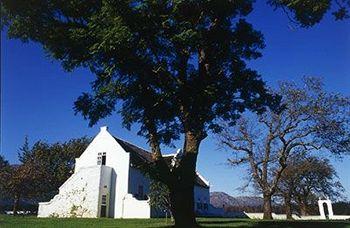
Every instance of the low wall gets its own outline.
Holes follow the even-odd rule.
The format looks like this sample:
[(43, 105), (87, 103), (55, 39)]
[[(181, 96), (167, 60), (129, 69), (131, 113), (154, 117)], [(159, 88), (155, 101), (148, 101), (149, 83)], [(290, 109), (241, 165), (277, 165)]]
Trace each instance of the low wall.
[(132, 194), (128, 194), (124, 197), (123, 202), (123, 218), (150, 218), (151, 216), (151, 209), (148, 200), (138, 200), (135, 198), (134, 198)]
[(94, 167), (81, 168), (78, 172), (73, 174), (59, 189), (59, 193), (53, 199), (48, 202), (43, 202), (39, 203), (38, 213), (38, 217), (98, 217), (98, 211), (99, 189), (100, 182), (101, 176), (101, 166), (92, 166)]

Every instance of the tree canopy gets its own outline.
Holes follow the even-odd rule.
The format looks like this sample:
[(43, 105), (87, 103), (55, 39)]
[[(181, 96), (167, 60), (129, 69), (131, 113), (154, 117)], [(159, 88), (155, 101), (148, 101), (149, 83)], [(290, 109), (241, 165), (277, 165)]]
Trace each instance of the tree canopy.
[(314, 25), (320, 22), (326, 13), (331, 10), (335, 20), (341, 20), (349, 18), (350, 0), (320, 0), (316, 1), (294, 0), (268, 0), (268, 3), (276, 9), (280, 9), (284, 11), (290, 20), (292, 22), (303, 27), (309, 27)]
[(0, 192), (3, 192), (6, 199), (14, 199), (14, 215), (19, 207), (20, 201), (22, 199), (42, 200), (43, 201), (51, 199), (57, 193), (59, 188), (69, 177), (74, 171), (74, 166), (75, 158), (79, 157), (84, 151), (90, 142), (91, 140), (86, 137), (76, 139), (72, 139), (64, 143), (59, 142), (50, 144), (40, 140), (30, 146), (26, 137), (23, 145), (20, 149), (18, 155), (20, 164), (11, 165), (0, 156)]
[(286, 168), (282, 175), (281, 179), (278, 184), (278, 188), (277, 195), (283, 197), (286, 210), (287, 218), (292, 218), (292, 203), (296, 204), (299, 207), (300, 215), (306, 215), (310, 214), (310, 206), (313, 206), (318, 198), (329, 198), (333, 200), (339, 199), (342, 195), (344, 189), (339, 181), (335, 168), (331, 164), (329, 160), (324, 158), (320, 158), (315, 155), (309, 155), (306, 153), (301, 153), (294, 156), (290, 159)]

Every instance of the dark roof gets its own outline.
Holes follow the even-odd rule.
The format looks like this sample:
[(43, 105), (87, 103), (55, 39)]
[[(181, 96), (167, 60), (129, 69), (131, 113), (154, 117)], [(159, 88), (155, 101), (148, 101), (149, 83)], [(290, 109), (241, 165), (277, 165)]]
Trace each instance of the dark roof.
[(131, 153), (132, 157), (131, 159), (136, 159), (138, 158), (144, 161), (145, 162), (151, 162), (152, 160), (151, 153), (143, 149), (125, 141), (118, 138), (114, 137), (115, 139), (121, 146), (125, 151)]
[(201, 179), (197, 173), (196, 178), (195, 182), (196, 184), (197, 185), (205, 188), (209, 188), (209, 185), (202, 180), (202, 177)]
[[(138, 164), (152, 162), (152, 157), (150, 152), (143, 149), (137, 146), (123, 140), (116, 137), (114, 137), (115, 139), (125, 151), (130, 153), (130, 158), (131, 164), (132, 164), (137, 166)], [(202, 180), (202, 178), (198, 175), (196, 175), (196, 181), (195, 179), (196, 185), (203, 187), (208, 188), (210, 187)], [(166, 156), (164, 158), (169, 165), (171, 161), (173, 157), (173, 156)]]

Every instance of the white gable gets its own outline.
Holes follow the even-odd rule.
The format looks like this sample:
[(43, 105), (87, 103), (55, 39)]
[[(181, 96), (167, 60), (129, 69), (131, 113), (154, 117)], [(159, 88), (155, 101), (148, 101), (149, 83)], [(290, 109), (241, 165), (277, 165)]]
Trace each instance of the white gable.
[(129, 159), (129, 155), (117, 142), (114, 138), (108, 131), (106, 127), (101, 127), (100, 131), (87, 148), (82, 154), (79, 158), (76, 158), (76, 170), (82, 167), (87, 167), (97, 165), (97, 159), (98, 153), (106, 153), (106, 165), (108, 166), (117, 168), (119, 162), (123, 164), (128, 163)]

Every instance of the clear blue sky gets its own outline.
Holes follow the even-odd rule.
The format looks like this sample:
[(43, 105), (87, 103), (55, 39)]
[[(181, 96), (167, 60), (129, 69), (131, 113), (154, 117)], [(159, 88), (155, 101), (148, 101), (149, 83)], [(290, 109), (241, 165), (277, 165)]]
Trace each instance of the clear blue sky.
[[(90, 90), (89, 83), (95, 78), (86, 70), (80, 69), (70, 73), (64, 72), (58, 63), (47, 58), (45, 53), (39, 45), (32, 43), (24, 44), (16, 40), (8, 40), (5, 33), (1, 33), (1, 144), (0, 153), (13, 163), (17, 162), (17, 149), (22, 145), (25, 135), (29, 136), (31, 142), (41, 139), (49, 142), (62, 141), (72, 138), (86, 135), (93, 136), (99, 131), (99, 126), (108, 125), (111, 132), (115, 135), (145, 148), (148, 147), (144, 139), (136, 135), (136, 130), (128, 131), (121, 127), (120, 117), (116, 115), (101, 121), (91, 129), (81, 116), (75, 116), (72, 107), (75, 100), (82, 92)], [(329, 91), (339, 92), (350, 96), (350, 20), (336, 23), (329, 14), (319, 25), (309, 29), (291, 28), (285, 15), (280, 12), (274, 12), (271, 8), (264, 5), (262, 1), (258, 1), (256, 10), (249, 18), (256, 28), (262, 31), (265, 37), (267, 47), (263, 51), (264, 57), (248, 64), (261, 73), (269, 86), (274, 87), (277, 81), (285, 79), (299, 81), (303, 75), (322, 76)], [(218, 150), (214, 137), (208, 137), (201, 146), (201, 150), (198, 161), (198, 169), (212, 184), (211, 191), (224, 191), (233, 195), (246, 195), (250, 192), (241, 193), (235, 189), (243, 185), (245, 172), (244, 168), (233, 168), (224, 164), (229, 156), (228, 152)], [(346, 194), (350, 199), (350, 155), (341, 161), (334, 160), (334, 164), (341, 180), (346, 190)]]

